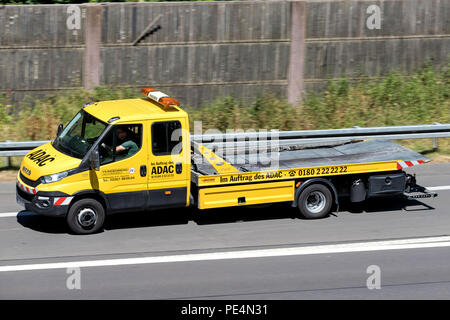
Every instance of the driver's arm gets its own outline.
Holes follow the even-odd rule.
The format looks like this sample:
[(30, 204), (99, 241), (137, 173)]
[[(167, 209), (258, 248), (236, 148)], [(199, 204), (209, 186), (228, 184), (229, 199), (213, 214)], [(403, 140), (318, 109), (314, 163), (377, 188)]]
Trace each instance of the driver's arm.
[(127, 149), (121, 145), (120, 145), (116, 147), (116, 152), (119, 152), (124, 151)]
[(128, 156), (130, 156), (136, 152), (137, 152), (138, 148), (136, 144), (131, 140), (127, 140), (129, 141), (126, 141), (120, 145), (116, 147), (116, 152), (122, 151), (127, 151)]

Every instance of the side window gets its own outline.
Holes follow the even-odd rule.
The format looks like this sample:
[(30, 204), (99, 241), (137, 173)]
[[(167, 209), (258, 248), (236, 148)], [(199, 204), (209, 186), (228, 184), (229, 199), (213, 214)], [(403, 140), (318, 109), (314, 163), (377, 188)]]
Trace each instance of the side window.
[(142, 125), (122, 125), (116, 126), (108, 133), (100, 144), (99, 153), (100, 151), (100, 160), (102, 165), (117, 161), (119, 161), (130, 157), (137, 153), (142, 148)]
[(166, 121), (164, 122), (157, 122), (153, 123), (151, 128), (152, 134), (152, 153), (157, 156), (164, 155), (171, 155), (173, 150), (182, 140), (181, 127), (181, 123), (178, 121)]

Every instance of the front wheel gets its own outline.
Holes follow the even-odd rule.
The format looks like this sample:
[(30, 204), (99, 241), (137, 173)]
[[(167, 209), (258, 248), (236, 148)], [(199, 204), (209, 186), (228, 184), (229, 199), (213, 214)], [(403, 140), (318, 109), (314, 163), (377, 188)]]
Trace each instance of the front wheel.
[(329, 189), (325, 186), (321, 184), (314, 184), (305, 188), (301, 193), (298, 200), (298, 207), (302, 216), (308, 219), (317, 219), (322, 218), (326, 216), (330, 213), (332, 204), (332, 195)]
[(91, 234), (96, 232), (100, 230), (103, 226), (105, 218), (105, 211), (101, 203), (94, 199), (86, 198), (87, 199), (82, 199), (74, 203), (69, 210), (66, 220), (70, 230), (76, 234)]

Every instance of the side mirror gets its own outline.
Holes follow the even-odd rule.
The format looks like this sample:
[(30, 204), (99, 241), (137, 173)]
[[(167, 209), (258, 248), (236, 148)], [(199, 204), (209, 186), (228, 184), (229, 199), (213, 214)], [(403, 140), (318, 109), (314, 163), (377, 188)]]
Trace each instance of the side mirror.
[(98, 148), (95, 148), (90, 154), (89, 158), (90, 164), (90, 168), (96, 171), (99, 171), (100, 169), (100, 160)]
[(58, 137), (63, 130), (63, 124), (59, 124), (58, 127), (57, 131), (57, 135)]

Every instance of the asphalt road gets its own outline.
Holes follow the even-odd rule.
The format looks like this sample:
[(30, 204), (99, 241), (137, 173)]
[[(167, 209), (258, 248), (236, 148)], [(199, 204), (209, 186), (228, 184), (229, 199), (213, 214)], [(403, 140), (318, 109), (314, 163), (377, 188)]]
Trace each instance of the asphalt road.
[[(263, 208), (237, 208), (199, 212), (190, 209), (157, 211), (145, 214), (125, 214), (113, 216), (108, 221), (104, 232), (95, 235), (79, 236), (68, 234), (63, 220), (46, 218), (21, 212), (16, 216), (0, 217), (0, 299), (277, 299), (450, 299), (450, 242), (435, 238), (450, 235), (450, 189), (438, 191), (439, 198), (417, 201), (408, 201), (398, 198), (370, 201), (360, 208), (344, 203), (339, 212), (320, 220), (304, 220), (296, 217), (296, 210), (285, 205), (276, 205)], [(433, 187), (450, 185), (450, 164), (414, 166), (420, 184)], [(14, 183), (0, 183), (0, 213), (17, 212), (21, 209), (15, 204)], [(57, 263), (96, 262), (101, 261), (98, 266), (81, 267), (79, 281), (80, 289), (68, 290), (67, 283), (72, 275), (66, 267), (58, 267)], [(369, 266), (379, 266), (380, 289), (368, 290)], [(377, 249), (370, 249), (371, 244), (386, 240), (413, 242), (408, 248), (389, 248), (379, 245)], [(37, 265), (36, 270), (2, 271), (5, 266)], [(336, 245), (344, 248), (341, 253), (333, 251)], [(232, 258), (217, 258), (232, 252)], [(425, 242), (427, 247), (422, 247), (415, 242)], [(259, 256), (251, 256), (253, 252), (261, 252)]]

